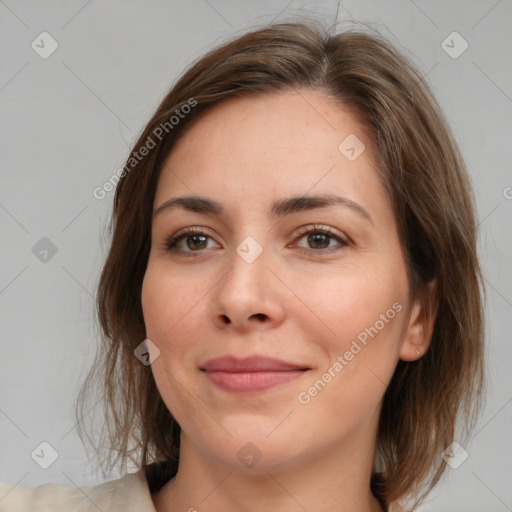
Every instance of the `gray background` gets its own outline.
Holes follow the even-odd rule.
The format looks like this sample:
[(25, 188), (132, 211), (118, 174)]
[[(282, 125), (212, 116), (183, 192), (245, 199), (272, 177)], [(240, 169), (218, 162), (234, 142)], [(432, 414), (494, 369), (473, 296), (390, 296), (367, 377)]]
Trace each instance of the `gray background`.
[[(92, 193), (122, 167), (129, 148), (178, 74), (195, 58), (231, 35), (268, 22), (312, 14), (333, 22), (338, 2), (200, 0), (186, 2), (155, 0), (143, 2), (114, 0), (32, 1), (0, 0), (0, 111), (2, 115), (0, 213), (2, 263), (0, 267), (1, 354), (0, 363), (0, 481), (30, 487), (51, 481), (70, 486), (98, 483), (103, 479), (87, 465), (87, 456), (76, 434), (73, 402), (98, 340), (93, 320), (93, 290), (107, 246), (106, 224), (114, 192), (99, 201)], [(511, 0), (453, 1), (343, 1), (338, 18), (342, 25), (352, 20), (369, 24), (383, 33), (417, 64), (441, 103), (466, 158), (476, 193), (481, 232), (479, 244), (488, 290), (487, 323), (489, 390), (486, 406), (472, 442), (465, 447), (470, 456), (458, 469), (449, 469), (444, 480), (420, 511), (512, 511), (512, 389), (511, 385), (512, 251), (510, 223), (512, 211), (511, 139), (512, 127), (512, 39), (511, 34), (512, 4)], [(43, 440), (51, 444), (60, 456), (44, 471), (30, 456)], [(468, 42), (469, 48), (456, 59), (447, 54), (440, 43), (455, 30)], [(58, 42), (58, 49), (44, 60), (30, 45), (45, 30)], [(54, 254), (48, 248), (47, 236), (58, 251)], [(456, 39), (454, 52), (463, 43)]]

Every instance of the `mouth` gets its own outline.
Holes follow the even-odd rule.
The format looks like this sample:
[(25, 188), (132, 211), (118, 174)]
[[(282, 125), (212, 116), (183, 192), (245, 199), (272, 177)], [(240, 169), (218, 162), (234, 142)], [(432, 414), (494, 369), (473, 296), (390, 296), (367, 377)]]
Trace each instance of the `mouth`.
[(303, 375), (312, 368), (306, 366), (268, 357), (254, 356), (243, 358), (232, 356), (226, 356), (212, 359), (203, 364), (200, 369), (213, 384), (225, 390), (233, 392), (249, 392), (262, 391), (291, 381)]

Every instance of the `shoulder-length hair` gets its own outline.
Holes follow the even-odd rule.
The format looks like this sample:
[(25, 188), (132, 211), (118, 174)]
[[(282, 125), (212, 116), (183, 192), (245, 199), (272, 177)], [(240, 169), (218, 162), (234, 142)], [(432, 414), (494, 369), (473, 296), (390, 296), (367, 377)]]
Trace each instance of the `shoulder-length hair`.
[(151, 370), (134, 356), (134, 349), (146, 338), (141, 303), (141, 288), (150, 250), (152, 208), (162, 164), (185, 129), (204, 112), (225, 99), (250, 95), (310, 89), (320, 92), (351, 111), (367, 128), (376, 149), (381, 178), (395, 211), (404, 257), (407, 264), (411, 298), (420, 297), (432, 280), (437, 280), (437, 314), (429, 349), (418, 361), (399, 361), (383, 400), (371, 488), (385, 507), (404, 498), (416, 497), (416, 507), (438, 481), (447, 466), (440, 453), (455, 440), (455, 424), (460, 421), (467, 435), (473, 428), (481, 405), (484, 386), (483, 305), (484, 289), (476, 248), (476, 224), (473, 193), (463, 159), (437, 103), (419, 72), (381, 36), (352, 31), (333, 34), (313, 22), (275, 24), (243, 35), (220, 46), (193, 63), (164, 98), (131, 151), (116, 188), (110, 230), (112, 243), (98, 283), (97, 310), (103, 345), (79, 395), (77, 410), (79, 419), (88, 411), (85, 405), (93, 385), (99, 384), (104, 395), (104, 420), (98, 436), (89, 436), (79, 420), (79, 434), (92, 443), (104, 469), (126, 469), (128, 462), (146, 468), (151, 462), (178, 459), (180, 428), (160, 397)]

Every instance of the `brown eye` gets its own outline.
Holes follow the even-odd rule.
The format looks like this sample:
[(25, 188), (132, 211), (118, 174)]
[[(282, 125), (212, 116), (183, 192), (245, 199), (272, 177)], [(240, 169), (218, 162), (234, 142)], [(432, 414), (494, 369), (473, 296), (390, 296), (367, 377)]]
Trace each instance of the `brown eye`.
[(304, 249), (310, 253), (321, 253), (324, 251), (336, 250), (337, 248), (349, 246), (349, 243), (344, 240), (339, 236), (333, 233), (331, 229), (327, 227), (320, 227), (314, 226), (313, 228), (307, 227), (301, 231), (301, 235), (297, 240), (299, 241), (305, 239), (307, 246), (297, 244), (297, 246)]
[(319, 249), (328, 248), (331, 237), (330, 235), (323, 233), (316, 233), (308, 235), (307, 240), (309, 245), (313, 248)]
[(198, 253), (208, 248), (208, 240), (213, 240), (210, 236), (200, 229), (194, 228), (187, 228), (170, 237), (166, 244), (166, 250), (181, 253)]
[(187, 247), (192, 250), (197, 249), (202, 249), (206, 247), (207, 243), (205, 243), (207, 239), (207, 237), (203, 235), (197, 234), (193, 235), (189, 235), (182, 237), (184, 236), (180, 237), (185, 239), (187, 244)]

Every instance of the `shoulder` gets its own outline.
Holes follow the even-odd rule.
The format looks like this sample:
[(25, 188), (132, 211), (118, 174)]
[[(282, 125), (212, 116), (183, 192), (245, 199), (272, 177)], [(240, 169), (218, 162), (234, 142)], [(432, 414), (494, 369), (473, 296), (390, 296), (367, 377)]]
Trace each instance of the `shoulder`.
[(144, 470), (140, 470), (136, 473), (129, 473), (118, 479), (109, 481), (98, 485), (72, 488), (63, 486), (53, 483), (44, 484), (31, 490), (20, 487), (0, 484), (0, 512), (92, 512), (114, 510), (123, 510), (123, 512), (155, 512)]

